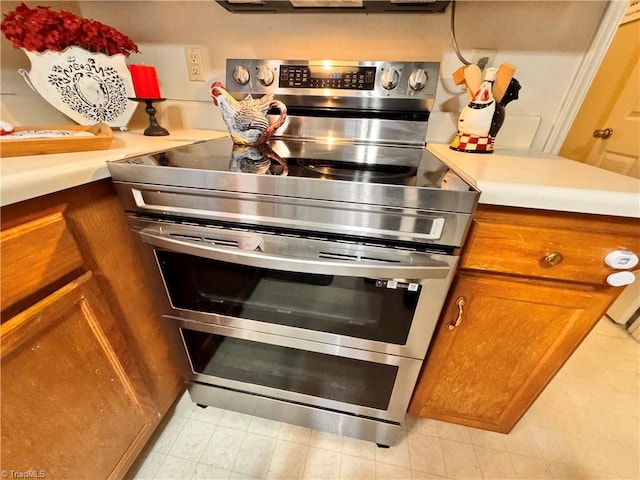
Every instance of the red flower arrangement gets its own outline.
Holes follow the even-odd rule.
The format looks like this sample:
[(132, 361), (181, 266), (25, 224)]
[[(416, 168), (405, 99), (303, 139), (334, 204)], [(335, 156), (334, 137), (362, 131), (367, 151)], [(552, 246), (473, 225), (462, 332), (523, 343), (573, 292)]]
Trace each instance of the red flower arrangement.
[(108, 55), (121, 54), (128, 56), (134, 52), (139, 52), (136, 44), (128, 37), (112, 27), (91, 19), (85, 19), (67, 11), (53, 11), (49, 7), (41, 6), (31, 9), (23, 3), (13, 11), (5, 15), (0, 25), (1, 30), (7, 39), (11, 41), (14, 47), (39, 52), (48, 50), (61, 51), (70, 46), (78, 46), (92, 52), (101, 52)]

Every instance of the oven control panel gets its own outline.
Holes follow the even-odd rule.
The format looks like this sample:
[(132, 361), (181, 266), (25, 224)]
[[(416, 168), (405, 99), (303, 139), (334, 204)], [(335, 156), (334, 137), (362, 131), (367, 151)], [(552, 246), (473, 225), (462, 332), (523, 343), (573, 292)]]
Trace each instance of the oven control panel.
[(317, 88), (365, 90), (374, 90), (375, 86), (375, 77), (376, 71), (375, 67), (347, 67), (337, 66), (328, 68), (306, 65), (280, 65), (279, 84), (279, 88)]
[(260, 94), (271, 93), (275, 95), (335, 95), (341, 97), (354, 97), (363, 96), (378, 98), (434, 98), (439, 74), (439, 62), (349, 61), (339, 61), (227, 59), (226, 88), (231, 92), (242, 94)]

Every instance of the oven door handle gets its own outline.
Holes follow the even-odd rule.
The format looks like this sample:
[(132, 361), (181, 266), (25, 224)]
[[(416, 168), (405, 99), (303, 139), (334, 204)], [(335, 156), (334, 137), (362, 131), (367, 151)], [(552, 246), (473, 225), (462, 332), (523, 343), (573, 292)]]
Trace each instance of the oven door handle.
[(457, 262), (457, 257), (453, 256), (435, 254), (429, 255), (430, 263), (426, 265), (410, 265), (380, 260), (345, 260), (328, 257), (308, 258), (292, 257), (262, 252), (258, 247), (260, 236), (256, 234), (255, 241), (238, 242), (243, 248), (206, 244), (201, 241), (172, 238), (157, 232), (143, 229), (133, 231), (138, 234), (143, 242), (152, 246), (170, 251), (208, 258), (221, 261), (260, 268), (308, 273), (396, 279), (418, 280), (435, 279), (445, 279), (451, 274)]

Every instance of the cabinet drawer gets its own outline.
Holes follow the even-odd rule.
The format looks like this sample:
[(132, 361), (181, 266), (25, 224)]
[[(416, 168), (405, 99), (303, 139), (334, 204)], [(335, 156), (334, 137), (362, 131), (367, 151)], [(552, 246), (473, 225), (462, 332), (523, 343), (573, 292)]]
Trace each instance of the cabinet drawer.
[(1, 244), (1, 279), (2, 289), (1, 294), (2, 310), (5, 311), (25, 299), (41, 292), (43, 297), (52, 289), (57, 289), (59, 281), (76, 271), (79, 272), (83, 265), (83, 259), (78, 246), (67, 226), (61, 212), (55, 212), (2, 231)]
[(497, 222), (484, 218), (480, 218), (473, 221), (460, 264), (460, 268), (560, 280), (602, 285), (606, 285), (607, 276), (616, 271), (604, 263), (605, 255), (614, 250), (630, 250), (639, 253), (639, 236), (623, 232), (615, 233), (596, 230), (576, 230), (532, 224), (527, 225)]

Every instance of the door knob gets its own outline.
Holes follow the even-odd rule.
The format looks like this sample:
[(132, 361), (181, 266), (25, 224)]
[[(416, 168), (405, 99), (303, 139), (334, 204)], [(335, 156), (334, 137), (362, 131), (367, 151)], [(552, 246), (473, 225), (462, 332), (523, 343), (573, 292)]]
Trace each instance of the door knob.
[(594, 130), (593, 135), (593, 137), (598, 138), (607, 139), (611, 137), (613, 132), (613, 128), (608, 128), (604, 129), (598, 129)]

